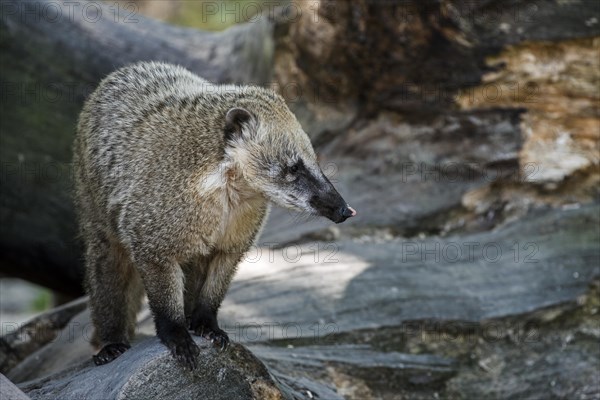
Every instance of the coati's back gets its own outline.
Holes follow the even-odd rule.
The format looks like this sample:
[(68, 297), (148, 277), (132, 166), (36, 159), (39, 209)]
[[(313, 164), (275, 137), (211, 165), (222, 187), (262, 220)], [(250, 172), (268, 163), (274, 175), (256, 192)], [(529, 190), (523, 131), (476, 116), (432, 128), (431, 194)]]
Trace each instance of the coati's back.
[[(74, 151), (76, 186), (76, 200), (80, 213), (103, 210), (110, 214), (110, 203), (120, 203), (131, 190), (142, 185), (147, 185), (148, 194), (152, 195), (158, 188), (153, 185), (160, 185), (163, 192), (187, 183), (177, 179), (191, 175), (185, 173), (219, 162), (223, 153), (224, 143), (221, 123), (213, 116), (225, 113), (227, 106), (223, 99), (235, 97), (234, 93), (219, 91), (216, 86), (180, 67), (159, 63), (139, 63), (121, 69), (106, 77), (86, 102), (80, 117)], [(220, 101), (211, 101), (217, 95)]]

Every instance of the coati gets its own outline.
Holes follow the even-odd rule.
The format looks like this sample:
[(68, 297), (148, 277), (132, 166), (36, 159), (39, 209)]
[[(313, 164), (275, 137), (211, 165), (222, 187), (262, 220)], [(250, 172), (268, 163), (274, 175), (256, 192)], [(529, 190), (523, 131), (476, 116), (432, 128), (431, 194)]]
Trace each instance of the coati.
[(196, 368), (199, 351), (188, 330), (203, 336), (224, 349), (230, 340), (217, 323), (217, 312), (242, 256), (254, 242), (268, 213), (270, 201), (288, 208), (323, 216), (339, 224), (355, 214), (319, 168), (310, 140), (282, 98), (272, 91), (262, 88), (212, 84), (181, 67), (158, 62), (146, 62), (124, 67), (106, 77), (86, 102), (80, 115), (74, 147), (75, 181), (75, 202), (85, 247), (86, 285), (95, 332), (93, 341), (100, 349), (93, 359), (98, 365), (110, 362), (129, 348), (142, 298), (146, 292), (158, 336), (178, 361), (191, 369)]

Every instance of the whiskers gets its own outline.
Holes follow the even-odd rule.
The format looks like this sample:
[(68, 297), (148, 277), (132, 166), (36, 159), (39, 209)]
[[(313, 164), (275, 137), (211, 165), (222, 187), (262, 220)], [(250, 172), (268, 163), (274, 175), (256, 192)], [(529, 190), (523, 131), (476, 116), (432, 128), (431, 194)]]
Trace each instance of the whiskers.
[(302, 211), (297, 211), (293, 212), (292, 221), (292, 223), (310, 222), (318, 219), (320, 217), (311, 212), (304, 210), (300, 210)]

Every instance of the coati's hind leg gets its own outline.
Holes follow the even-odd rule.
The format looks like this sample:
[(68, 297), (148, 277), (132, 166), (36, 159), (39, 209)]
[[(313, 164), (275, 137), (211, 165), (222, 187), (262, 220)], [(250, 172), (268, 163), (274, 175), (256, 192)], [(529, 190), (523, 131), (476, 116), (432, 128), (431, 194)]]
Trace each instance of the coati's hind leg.
[(196, 304), (191, 316), (190, 324), (190, 328), (197, 335), (205, 337), (223, 350), (229, 345), (229, 338), (226, 332), (219, 327), (217, 318), (218, 310), (221, 304), (236, 270), (240, 258), (239, 254), (218, 253), (214, 254), (207, 267), (205, 276), (200, 289), (197, 293)]
[(113, 360), (130, 348), (130, 340), (134, 334), (137, 313), (140, 307), (143, 294), (143, 288), (139, 275), (133, 266), (128, 257), (117, 243), (110, 241), (103, 233), (98, 232), (94, 235), (87, 235), (86, 270), (86, 282), (92, 321), (95, 327), (93, 343), (102, 348), (93, 358), (96, 365), (105, 364)]

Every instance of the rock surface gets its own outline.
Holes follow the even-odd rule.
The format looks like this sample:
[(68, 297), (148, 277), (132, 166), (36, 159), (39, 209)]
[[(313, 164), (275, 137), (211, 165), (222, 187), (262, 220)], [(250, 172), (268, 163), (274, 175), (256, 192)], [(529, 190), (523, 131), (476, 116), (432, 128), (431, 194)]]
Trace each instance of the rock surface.
[(196, 339), (201, 349), (199, 368), (193, 372), (187, 371), (178, 366), (166, 348), (157, 338), (140, 342), (135, 351), (128, 351), (111, 363), (103, 366), (95, 366), (90, 358), (86, 363), (39, 380), (21, 385), (22, 390), (33, 399), (71, 399), (75, 400), (88, 399), (137, 399), (162, 398), (181, 399), (204, 398), (242, 399), (282, 399), (283, 395), (270, 376), (265, 366), (241, 345), (234, 344), (225, 353), (220, 353), (206, 340)]
[(221, 318), (241, 340), (262, 340), (254, 338), (258, 333), (268, 340), (299, 336), (310, 339), (353, 330), (401, 325), (403, 321), (432, 319), (441, 320), (476, 321), (522, 314), (547, 307), (576, 301), (588, 288), (590, 282), (600, 274), (600, 253), (598, 246), (600, 239), (600, 209), (596, 204), (572, 210), (541, 210), (506, 224), (496, 230), (467, 235), (415, 239), (393, 238), (380, 240), (368, 237), (290, 246), (280, 249), (261, 249), (260, 259), (253, 253), (249, 253), (224, 302)]
[(29, 400), (29, 397), (26, 395), (10, 381), (2, 374), (0, 372), (0, 397), (4, 400)]
[[(451, 360), (431, 355), (415, 355), (377, 351), (366, 345), (336, 345), (334, 346), (310, 346), (294, 348), (281, 348), (261, 346), (253, 346), (252, 351), (259, 357), (269, 364), (272, 370), (279, 374), (285, 373), (295, 377), (310, 376), (314, 379), (330, 381), (339, 389), (340, 394), (349, 389), (354, 390), (359, 386), (383, 387), (387, 390), (400, 392), (406, 387), (410, 387), (416, 392), (432, 392), (441, 388), (448, 379), (456, 374), (456, 364)], [(339, 385), (342, 379), (352, 381), (350, 385)]]
[[(262, 258), (254, 263), (246, 261), (235, 279), (220, 316), (221, 325), (235, 342), (242, 343), (267, 365), (279, 395), (289, 398), (380, 398), (450, 396), (458, 397), (535, 398), (535, 393), (546, 393), (548, 382), (554, 382), (549, 399), (597, 393), (600, 387), (591, 379), (596, 373), (600, 351), (595, 344), (600, 337), (600, 318), (598, 296), (600, 269), (598, 205), (562, 210), (540, 210), (490, 231), (470, 235), (406, 240), (362, 238), (342, 240), (335, 254), (321, 247), (319, 252), (309, 251), (315, 243), (298, 246), (303, 252), (298, 262), (291, 262), (292, 250), (262, 248)], [(89, 317), (86, 311), (74, 318), (52, 342), (29, 356), (7, 375), (15, 382), (37, 379), (36, 383), (24, 383), (20, 386), (33, 398), (49, 398), (51, 393), (69, 392), (73, 384), (96, 374), (90, 364)], [(139, 337), (123, 362), (120, 381), (110, 381), (114, 388), (137, 381), (139, 364), (171, 363), (167, 352), (154, 338), (151, 318), (140, 316)], [(469, 242), (474, 249), (488, 248), (489, 253), (465, 252), (461, 258), (451, 251)], [(172, 366), (155, 372), (170, 381)], [(562, 358), (573, 361), (570, 369), (560, 368)], [(212, 349), (204, 348), (208, 358), (215, 357)], [(235, 386), (243, 394), (246, 386)], [(175, 380), (182, 387), (190, 383)], [(515, 254), (514, 242), (521, 250)]]

